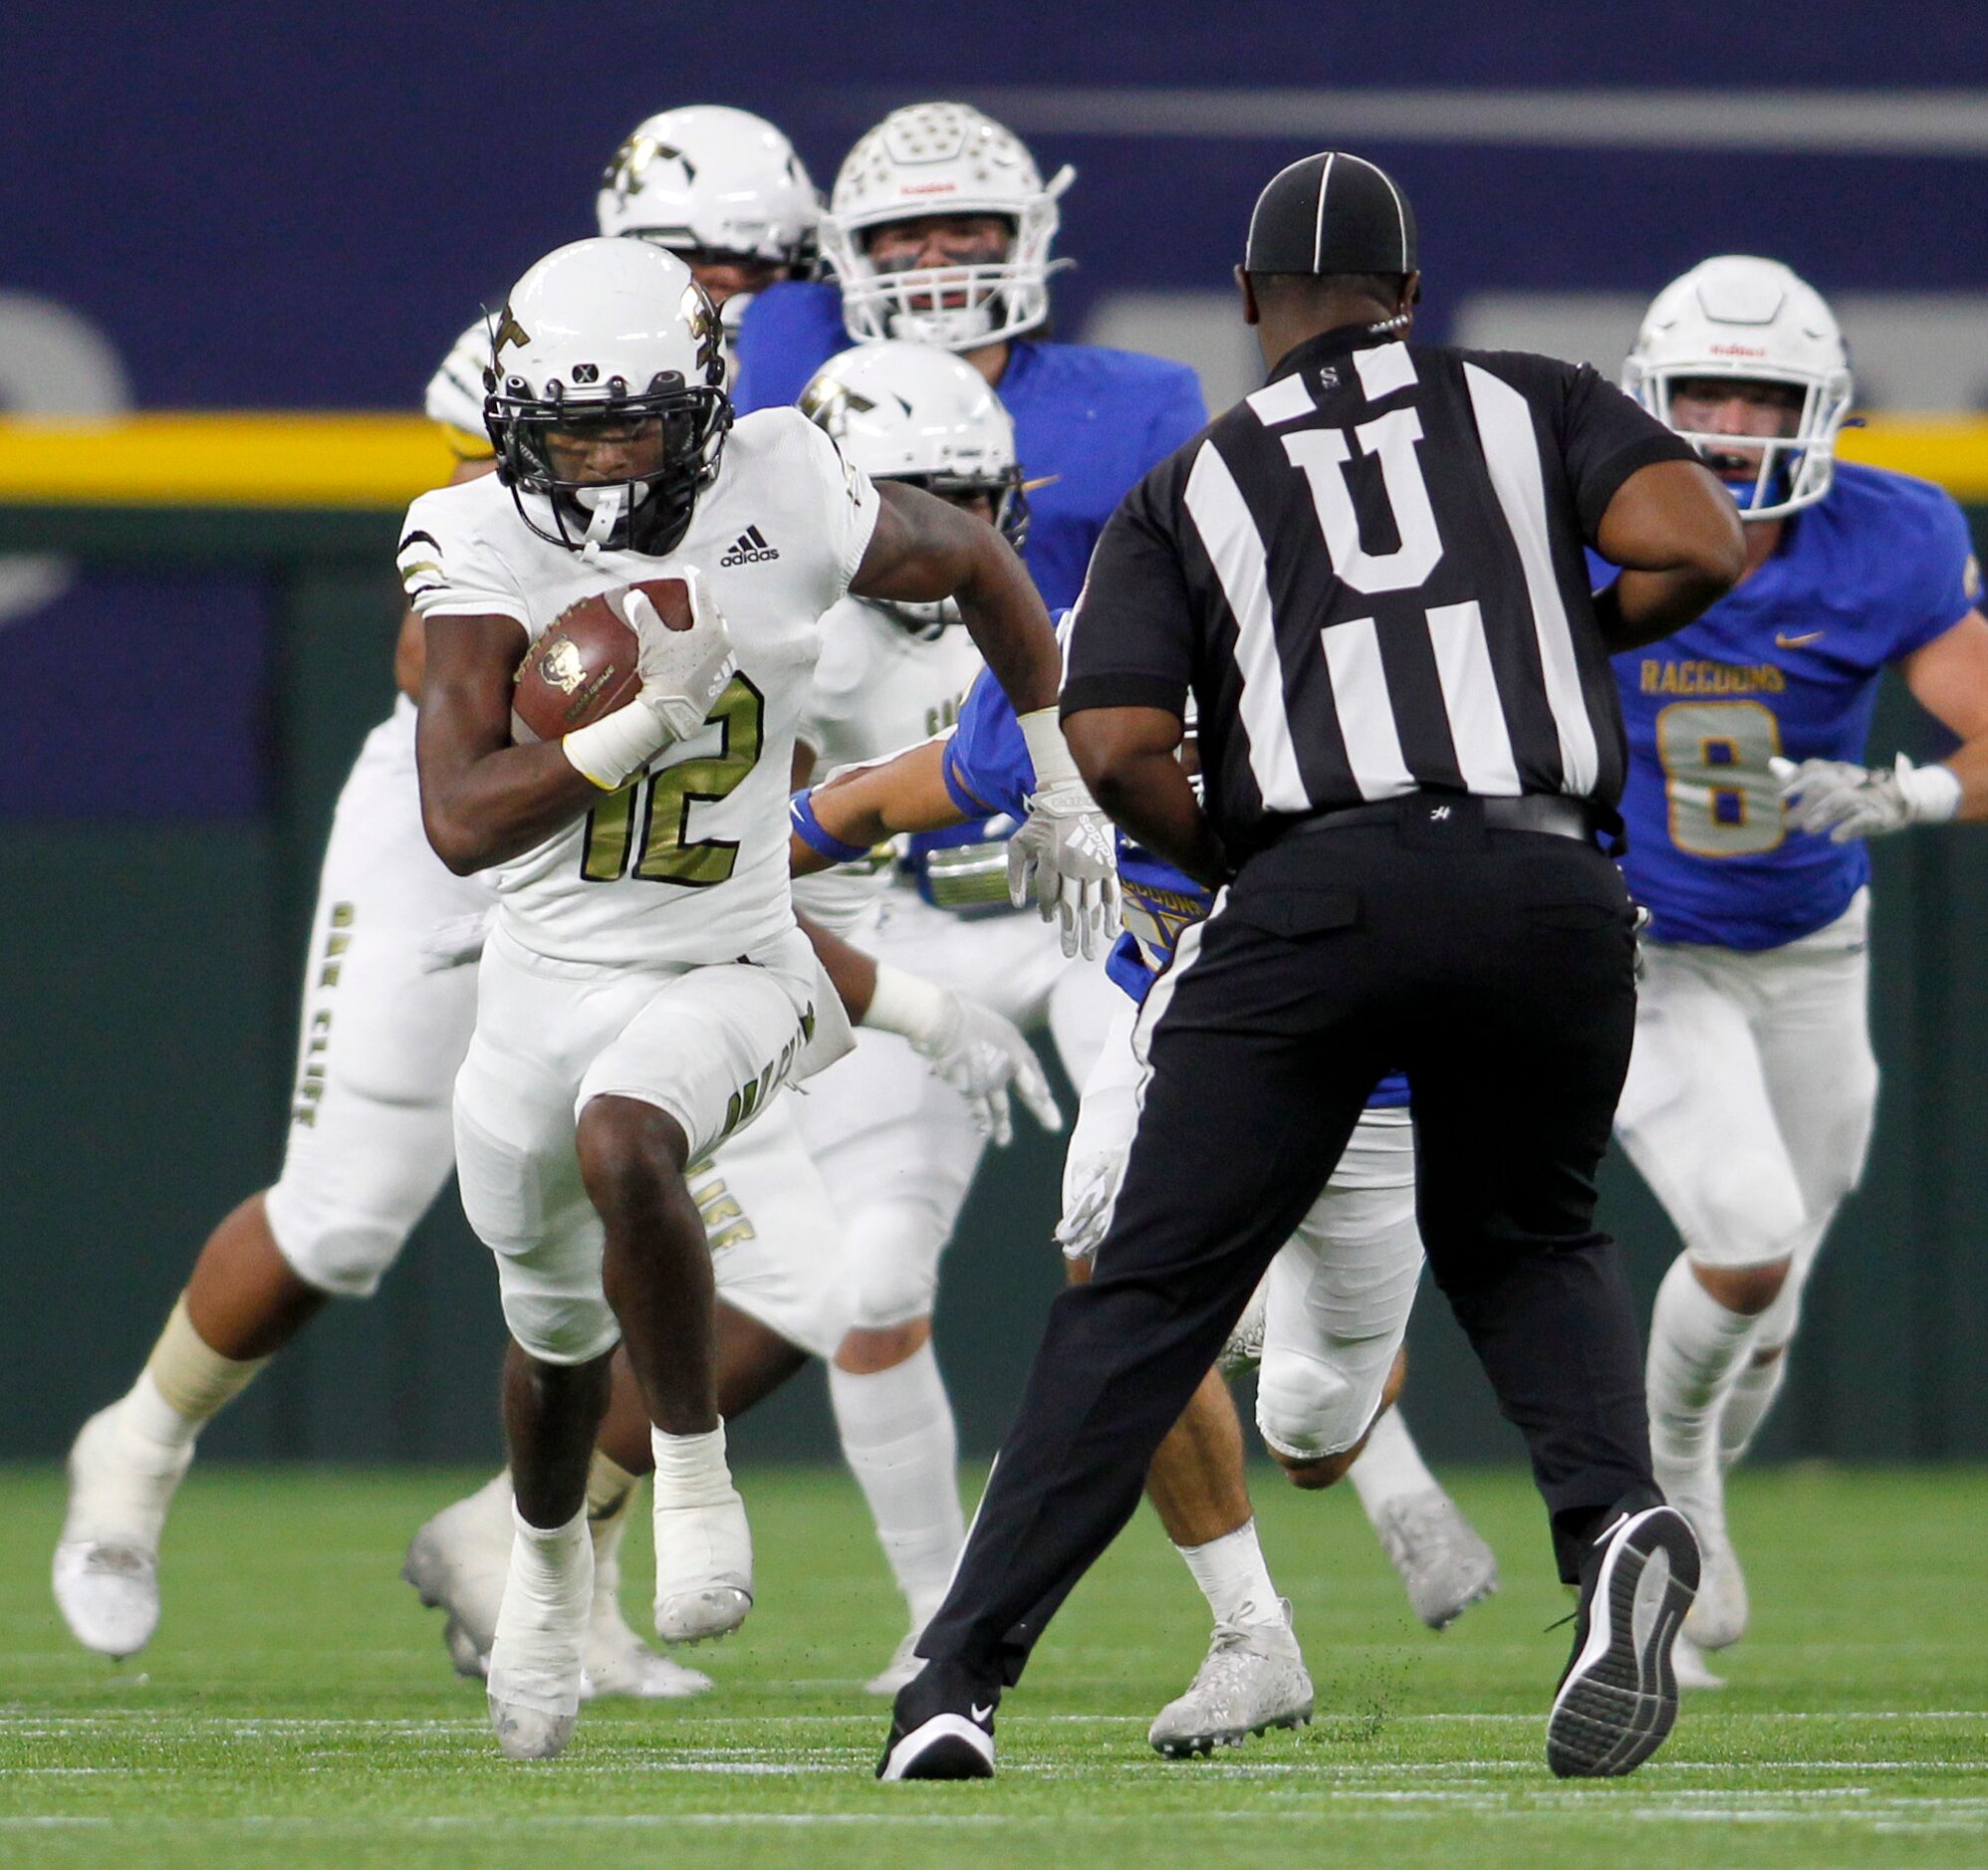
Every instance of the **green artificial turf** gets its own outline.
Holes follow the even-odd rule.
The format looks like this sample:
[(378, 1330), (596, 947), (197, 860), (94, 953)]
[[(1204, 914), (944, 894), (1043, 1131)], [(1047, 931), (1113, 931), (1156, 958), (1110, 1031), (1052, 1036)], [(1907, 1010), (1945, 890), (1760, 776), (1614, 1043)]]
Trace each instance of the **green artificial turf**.
[[(1072, 1601), (1000, 1715), (1001, 1776), (994, 1784), (881, 1786), (871, 1778), (885, 1712), (860, 1690), (899, 1635), (899, 1614), (853, 1486), (836, 1472), (773, 1469), (742, 1475), (758, 1541), (760, 1604), (742, 1635), (691, 1656), (718, 1678), (717, 1692), (690, 1704), (591, 1706), (564, 1759), (522, 1767), (497, 1756), (477, 1690), (448, 1675), (438, 1626), (395, 1575), (407, 1532), (472, 1476), (419, 1471), (205, 1470), (186, 1483), (165, 1543), (165, 1621), (149, 1652), (121, 1670), (72, 1646), (46, 1590), (63, 1490), (53, 1470), (0, 1470), (0, 1864), (47, 1866), (430, 1866), (1023, 1864), (1037, 1870), (1113, 1865), (1603, 1866), (1954, 1866), (1988, 1864), (1988, 1472), (1798, 1470), (1742, 1475), (1732, 1516), (1754, 1588), (1755, 1625), (1721, 1694), (1691, 1697), (1670, 1746), (1628, 1780), (1562, 1785), (1542, 1765), (1542, 1719), (1570, 1634), (1543, 1630), (1569, 1607), (1547, 1564), (1541, 1511), (1518, 1473), (1460, 1473), (1452, 1489), (1501, 1554), (1503, 1591), (1440, 1638), (1417, 1627), (1350, 1493), (1304, 1497), (1256, 1476), (1264, 1537), (1318, 1684), (1318, 1721), (1200, 1762), (1163, 1763), (1144, 1746), (1145, 1723), (1190, 1678), (1208, 1634), (1200, 1601), (1145, 1511)], [(638, 1605), (646, 1557), (631, 1550), (629, 1600)]]

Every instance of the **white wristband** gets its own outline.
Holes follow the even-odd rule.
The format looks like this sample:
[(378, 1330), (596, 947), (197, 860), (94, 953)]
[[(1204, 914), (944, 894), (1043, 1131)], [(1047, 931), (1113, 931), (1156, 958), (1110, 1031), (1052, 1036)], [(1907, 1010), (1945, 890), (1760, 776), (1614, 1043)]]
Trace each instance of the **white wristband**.
[(568, 761), (595, 785), (608, 792), (620, 790), (632, 775), (643, 769), (671, 738), (668, 726), (649, 708), (632, 701), (588, 726), (570, 732), (562, 737), (561, 748)]
[(1052, 706), (1018, 716), (1018, 722), (1028, 748), (1035, 774), (1037, 791), (1048, 791), (1059, 785), (1079, 781), (1079, 774), (1060, 725), (1059, 708)]
[(1901, 757), (1897, 769), (1897, 778), (1914, 821), (1933, 823), (1950, 821), (1957, 815), (1962, 795), (1962, 783), (1953, 770), (1942, 763), (1913, 767)]
[(860, 1023), (865, 1027), (898, 1034), (914, 1044), (928, 1043), (943, 1025), (948, 997), (944, 990), (924, 978), (880, 962), (875, 969), (875, 985), (868, 1011)]

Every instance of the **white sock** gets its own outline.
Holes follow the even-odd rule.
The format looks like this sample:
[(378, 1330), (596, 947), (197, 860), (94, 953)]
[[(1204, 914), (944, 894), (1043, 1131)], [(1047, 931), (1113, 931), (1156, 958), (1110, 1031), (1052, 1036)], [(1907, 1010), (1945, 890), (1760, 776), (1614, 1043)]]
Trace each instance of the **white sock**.
[(1734, 1377), (1746, 1359), (1759, 1321), (1756, 1315), (1732, 1311), (1707, 1292), (1695, 1277), (1687, 1256), (1679, 1255), (1660, 1285), (1652, 1316), (1647, 1363), (1647, 1384), (1653, 1454), (1660, 1465), (1695, 1470), (1716, 1456), (1718, 1412)]
[(1743, 1458), (1778, 1397), (1786, 1375), (1788, 1361), (1787, 1346), (1780, 1346), (1780, 1353), (1764, 1364), (1756, 1360), (1762, 1347), (1755, 1345), (1727, 1394), (1719, 1423), (1719, 1458), (1722, 1466), (1730, 1467)]
[(651, 1444), (655, 1463), (654, 1484), (658, 1507), (710, 1507), (726, 1503), (735, 1493), (727, 1462), (725, 1430), (722, 1420), (714, 1431), (688, 1435), (671, 1435), (658, 1428), (651, 1429)]
[(1438, 1487), (1435, 1479), (1422, 1460), (1397, 1406), (1383, 1411), (1370, 1430), (1366, 1444), (1348, 1474), (1370, 1520), (1388, 1503), (1409, 1495), (1427, 1492)]
[(576, 1656), (548, 1634), (562, 1622), (561, 1610), (592, 1598), (593, 1554), (585, 1506), (560, 1527), (538, 1527), (513, 1507), (514, 1534), (503, 1601), (498, 1618), (496, 1643), (504, 1646), (491, 1678), (492, 1693), (499, 1699), (569, 1716), (577, 1712), (579, 1679)]
[(1258, 1624), (1281, 1620), (1283, 1614), (1277, 1590), (1268, 1572), (1253, 1518), (1238, 1529), (1197, 1546), (1176, 1546), (1206, 1600), (1216, 1622), (1235, 1625)]
[(164, 1450), (178, 1450), (192, 1445), (208, 1419), (190, 1416), (176, 1408), (162, 1395), (148, 1369), (142, 1371), (121, 1405), (122, 1425), (132, 1434)]
[(886, 1370), (858, 1374), (830, 1364), (830, 1391), (845, 1458), (866, 1496), (882, 1548), (915, 1627), (922, 1628), (942, 1602), (966, 1534), (957, 1482), (957, 1440), (955, 1418), (929, 1341), (906, 1360)]

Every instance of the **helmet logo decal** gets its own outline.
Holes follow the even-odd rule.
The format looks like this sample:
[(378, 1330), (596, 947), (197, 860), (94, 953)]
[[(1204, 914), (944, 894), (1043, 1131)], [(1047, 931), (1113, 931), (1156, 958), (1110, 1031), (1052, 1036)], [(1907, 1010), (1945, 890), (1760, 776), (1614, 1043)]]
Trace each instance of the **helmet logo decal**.
[(576, 384), (594, 384), (598, 382), (600, 373), (598, 365), (591, 362), (579, 362), (573, 366), (573, 379)]
[(686, 185), (695, 181), (696, 167), (681, 150), (662, 143), (650, 134), (636, 134), (628, 137), (619, 146), (603, 176), (602, 188), (610, 189), (621, 200), (639, 188), (643, 172), (653, 160), (675, 161), (681, 165)]
[(693, 282), (684, 293), (682, 311), (697, 341), (696, 364), (704, 373), (706, 381), (715, 384), (721, 380), (723, 367), (721, 354), (722, 327), (719, 317), (703, 290)]
[(877, 406), (873, 400), (830, 377), (818, 376), (805, 390), (799, 404), (802, 413), (821, 427), (834, 439), (841, 440), (846, 433), (850, 417), (854, 414), (868, 413)]
[(508, 343), (523, 349), (531, 345), (531, 339), (515, 318), (507, 301), (495, 331), (493, 342), (493, 353), (499, 353)]

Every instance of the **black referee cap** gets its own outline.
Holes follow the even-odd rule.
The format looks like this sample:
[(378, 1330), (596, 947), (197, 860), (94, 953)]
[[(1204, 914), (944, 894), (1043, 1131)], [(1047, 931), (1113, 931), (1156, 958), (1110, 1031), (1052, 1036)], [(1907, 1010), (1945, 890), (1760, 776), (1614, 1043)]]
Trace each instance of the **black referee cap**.
[(1296, 161), (1279, 172), (1259, 194), (1251, 219), (1243, 270), (1252, 274), (1408, 274), (1416, 269), (1414, 215), (1404, 195), (1382, 169), (1364, 158), (1342, 151), (1327, 151)]

